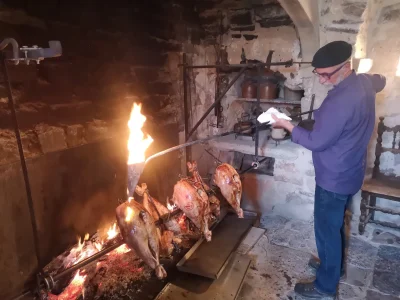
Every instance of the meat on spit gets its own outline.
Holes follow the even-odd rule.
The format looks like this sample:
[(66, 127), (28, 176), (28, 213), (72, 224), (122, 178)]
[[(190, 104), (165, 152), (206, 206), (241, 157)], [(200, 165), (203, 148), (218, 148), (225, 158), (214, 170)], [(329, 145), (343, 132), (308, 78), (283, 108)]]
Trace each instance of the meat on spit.
[(187, 218), (191, 220), (197, 228), (201, 230), (202, 233), (207, 241), (211, 241), (212, 234), (210, 230), (208, 224), (210, 211), (209, 202), (208, 196), (204, 189), (200, 187), (196, 187), (195, 183), (191, 179), (185, 178), (180, 180), (175, 184), (174, 189), (172, 200), (175, 205), (184, 212)]
[[(162, 230), (157, 227), (157, 233), (159, 234), (161, 250), (161, 255), (165, 256), (169, 256), (172, 254), (174, 247), (172, 243), (175, 239), (174, 234), (180, 235), (181, 231), (180, 226), (175, 218), (171, 218), (164, 222), (165, 228), (167, 230)], [(148, 188), (146, 183), (142, 183), (141, 186), (137, 185), (135, 191), (139, 196), (143, 196), (143, 205), (145, 208), (151, 215), (156, 223), (160, 218), (160, 217), (169, 213), (168, 207), (166, 207), (150, 195)]]
[[(146, 183), (142, 183), (141, 186), (137, 185), (135, 191), (138, 195), (143, 197), (143, 205), (147, 210), (151, 214), (155, 221), (158, 221), (160, 217), (169, 213), (170, 212), (167, 207), (162, 204), (156, 199), (150, 195), (148, 188)], [(180, 234), (181, 232), (180, 226), (175, 218), (172, 218), (167, 221), (163, 222), (167, 230), (171, 231), (175, 234)]]
[(167, 274), (164, 268), (160, 265), (159, 258), (159, 252), (160, 238), (157, 232), (154, 219), (144, 207), (144, 206), (132, 199), (130, 201), (122, 204), (117, 207), (116, 212), (117, 222), (122, 236), (126, 244), (150, 267), (155, 270), (156, 276), (160, 279), (166, 278)]
[(236, 212), (239, 218), (243, 218), (243, 210), (240, 208), (242, 192), (242, 186), (239, 174), (236, 171), (232, 166), (226, 163), (223, 163), (217, 167), (214, 176), (214, 182), (220, 189), (222, 194), (227, 201), (233, 208)]
[(206, 184), (204, 182), (202, 178), (199, 173), (197, 166), (197, 162), (195, 161), (191, 161), (193, 162), (187, 162), (188, 171), (192, 174), (193, 181), (195, 182), (198, 187), (202, 187), (206, 192), (208, 194), (209, 200), (210, 210), (213, 215), (218, 218), (220, 215), (220, 202), (218, 198), (214, 195), (213, 196), (213, 192), (210, 187)]

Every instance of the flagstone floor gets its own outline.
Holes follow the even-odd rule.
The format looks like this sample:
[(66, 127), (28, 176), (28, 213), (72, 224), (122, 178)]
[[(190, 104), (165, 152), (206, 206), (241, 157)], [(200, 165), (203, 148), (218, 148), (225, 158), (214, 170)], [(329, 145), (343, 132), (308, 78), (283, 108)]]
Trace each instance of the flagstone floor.
[[(253, 260), (245, 279), (238, 300), (261, 300), (286, 299), (293, 300), (297, 299), (293, 292), (296, 282), (313, 278), (313, 272), (306, 266), (311, 255), (316, 255), (316, 251), (313, 228), (313, 224), (309, 222), (288, 220), (282, 217), (274, 215), (262, 216), (260, 227), (265, 228), (266, 232), (248, 253)], [(400, 300), (400, 232), (375, 225), (368, 225), (365, 235), (360, 236), (357, 231), (357, 220), (348, 221), (349, 244), (347, 254), (347, 271), (346, 278), (341, 281), (339, 287), (338, 299)]]

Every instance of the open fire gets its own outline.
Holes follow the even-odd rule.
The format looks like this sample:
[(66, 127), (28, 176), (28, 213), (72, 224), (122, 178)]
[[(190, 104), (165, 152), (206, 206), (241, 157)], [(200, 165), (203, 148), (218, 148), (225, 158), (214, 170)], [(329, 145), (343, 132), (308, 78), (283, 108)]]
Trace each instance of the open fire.
[[(139, 262), (136, 256), (126, 244), (124, 244), (107, 254), (96, 263), (92, 263), (74, 273), (67, 284), (65, 289), (61, 288), (63, 291), (57, 295), (53, 294), (49, 294), (49, 298), (55, 300), (77, 299), (81, 296), (86, 299), (90, 299), (94, 291), (88, 292), (95, 287), (96, 290), (103, 289), (107, 286), (106, 282), (112, 281), (112, 274), (107, 275), (107, 280), (103, 280), (96, 285), (93, 282), (96, 277), (105, 277), (98, 274), (111, 273), (120, 274), (124, 274), (123, 278), (119, 276), (118, 282), (123, 284), (126, 289), (127, 282), (150, 276), (148, 272), (143, 272), (144, 268), (138, 266)], [(84, 238), (78, 237), (78, 244), (65, 254), (60, 255), (57, 259), (47, 266), (47, 271), (50, 275), (54, 269), (66, 269), (73, 266), (107, 247), (120, 233), (116, 222), (108, 229), (106, 237), (100, 238), (98, 232), (91, 240), (88, 233)], [(128, 122), (129, 134), (127, 145), (129, 155), (127, 163), (130, 164), (140, 163), (145, 161), (145, 152), (153, 141), (152, 137), (143, 133), (142, 128), (147, 118), (141, 112), (141, 104), (134, 103), (131, 111), (130, 118)], [(134, 216), (134, 211), (128, 206), (127, 208), (125, 221), (130, 222)], [(119, 284), (114, 283), (113, 286), (118, 289)], [(125, 274), (126, 270), (130, 270), (131, 274)], [(128, 198), (128, 202), (132, 201), (132, 198)], [(139, 272), (143, 274), (135, 274)]]
[[(49, 297), (53, 300), (86, 299), (108, 299), (113, 298), (120, 299), (118, 293), (126, 293), (134, 283), (136, 287), (132, 290), (139, 290), (137, 285), (154, 278), (153, 273), (159, 279), (165, 278), (168, 274), (160, 262), (160, 257), (172, 257), (184, 248), (189, 248), (202, 234), (208, 242), (212, 239), (209, 227), (220, 217), (220, 201), (216, 197), (214, 191), (204, 183), (198, 171), (196, 162), (188, 163), (188, 168), (192, 176), (178, 181), (174, 188), (173, 198), (164, 205), (151, 196), (146, 184), (137, 185), (138, 179), (144, 167), (146, 151), (153, 141), (151, 137), (143, 133), (142, 128), (146, 120), (145, 116), (141, 114), (141, 105), (134, 103), (128, 124), (130, 131), (127, 146), (129, 153), (127, 162), (128, 168), (128, 194), (127, 201), (118, 206), (116, 210), (117, 222), (112, 224), (103, 235), (99, 232), (90, 238), (88, 233), (82, 240), (79, 236), (77, 245), (70, 250), (60, 256), (45, 268), (45, 272), (51, 275), (55, 275), (104, 250), (111, 246), (118, 247), (90, 263), (71, 273), (70, 277), (57, 282)], [(243, 217), (240, 207), (241, 191), (241, 184), (237, 172), (230, 166), (225, 163), (217, 167), (214, 181), (221, 190), (222, 195), (234, 209), (239, 217)], [(134, 192), (142, 198), (141, 203), (132, 197)], [(180, 211), (172, 217), (162, 218), (172, 212), (177, 212), (177, 207)], [(122, 238), (126, 244), (114, 244)]]

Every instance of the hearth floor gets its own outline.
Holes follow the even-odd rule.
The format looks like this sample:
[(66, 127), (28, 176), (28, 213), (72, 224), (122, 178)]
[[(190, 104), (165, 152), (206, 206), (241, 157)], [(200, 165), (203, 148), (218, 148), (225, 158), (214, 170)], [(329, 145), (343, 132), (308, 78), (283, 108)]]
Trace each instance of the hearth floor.
[[(293, 289), (296, 282), (313, 278), (313, 271), (306, 266), (311, 255), (316, 255), (316, 249), (312, 222), (288, 220), (282, 217), (274, 215), (262, 216), (260, 227), (267, 229), (248, 254), (252, 261), (237, 300), (250, 300), (297, 299), (293, 293)], [(357, 228), (358, 222), (354, 221), (350, 223), (348, 231), (350, 238), (347, 257), (347, 277), (341, 281), (339, 287), (339, 299), (395, 300), (400, 298), (400, 232), (375, 225), (368, 225), (366, 233), (362, 236), (358, 235)]]

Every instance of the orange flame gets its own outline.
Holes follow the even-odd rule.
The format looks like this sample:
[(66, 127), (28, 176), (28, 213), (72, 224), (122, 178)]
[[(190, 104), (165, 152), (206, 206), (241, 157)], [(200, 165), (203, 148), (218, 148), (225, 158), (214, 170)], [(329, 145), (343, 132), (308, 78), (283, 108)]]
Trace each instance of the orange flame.
[(83, 284), (86, 278), (86, 275), (82, 276), (81, 274), (80, 276), (79, 270), (71, 282), (71, 285), (79, 286)]
[(134, 215), (134, 211), (129, 207), (127, 207), (126, 214), (126, 216), (125, 221), (128, 222), (131, 220)]
[(118, 233), (116, 226), (116, 223), (114, 223), (113, 226), (111, 226), (107, 233), (108, 237), (107, 239), (110, 240), (114, 238)]
[(141, 104), (134, 103), (128, 123), (128, 125), (130, 132), (128, 142), (128, 148), (129, 154), (128, 161), (128, 165), (143, 162), (145, 161), (145, 151), (150, 145), (153, 141), (152, 136), (147, 135), (146, 139), (142, 130), (141, 130), (147, 118), (141, 113)]
[(128, 245), (124, 244), (122, 245), (116, 249), (114, 251), (119, 254), (123, 254), (128, 252), (132, 250), (126, 246)]
[(176, 207), (176, 205), (175, 204), (171, 205), (168, 201), (167, 204), (167, 208), (169, 211), (173, 211)]

